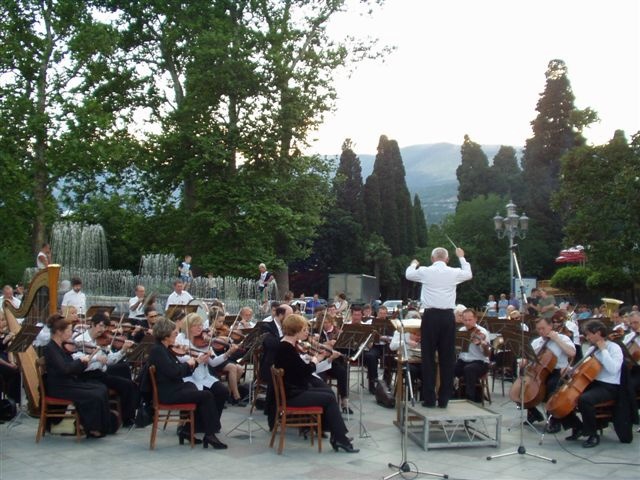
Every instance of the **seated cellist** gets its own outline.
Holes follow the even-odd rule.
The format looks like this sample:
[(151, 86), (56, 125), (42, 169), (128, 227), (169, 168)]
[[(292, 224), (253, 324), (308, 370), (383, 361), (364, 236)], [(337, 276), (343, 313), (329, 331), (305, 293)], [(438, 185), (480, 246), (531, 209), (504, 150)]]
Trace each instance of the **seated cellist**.
[[(530, 343), (536, 354), (538, 355), (544, 344), (554, 354), (557, 359), (554, 370), (550, 372), (545, 382), (546, 388), (546, 397), (548, 397), (555, 391), (562, 374), (569, 365), (570, 358), (575, 355), (575, 348), (572, 340), (567, 336), (554, 330), (551, 321), (543, 317), (536, 319), (536, 330), (539, 336)], [(537, 408), (528, 408), (527, 421), (531, 423), (544, 420), (543, 416)], [(554, 417), (550, 417), (546, 430), (550, 433), (557, 433), (561, 428), (559, 423)]]
[(588, 437), (581, 445), (585, 448), (596, 447), (599, 443), (599, 436), (597, 432), (596, 413), (595, 404), (611, 400), (617, 400), (619, 396), (621, 371), (623, 363), (623, 353), (621, 347), (613, 341), (608, 340), (606, 327), (601, 321), (595, 320), (586, 324), (584, 328), (585, 337), (593, 347), (586, 356), (593, 355), (598, 361), (602, 367), (594, 380), (579, 397), (577, 407), (583, 420), (578, 419), (576, 413), (572, 412), (562, 420), (564, 428), (572, 427), (572, 434), (566, 440), (573, 441), (577, 440), (582, 436)]

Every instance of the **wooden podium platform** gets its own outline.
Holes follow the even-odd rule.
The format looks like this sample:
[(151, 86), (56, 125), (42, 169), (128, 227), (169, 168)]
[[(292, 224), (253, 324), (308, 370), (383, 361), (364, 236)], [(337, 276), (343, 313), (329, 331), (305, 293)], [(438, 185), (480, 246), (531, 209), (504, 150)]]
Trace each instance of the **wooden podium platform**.
[[(488, 409), (475, 404), (466, 400), (451, 400), (446, 409), (436, 408), (426, 408), (418, 404), (414, 407), (408, 406), (408, 437), (424, 449), (472, 447), (479, 446), (487, 446), (500, 447), (502, 416)], [(402, 423), (394, 422), (401, 428)]]

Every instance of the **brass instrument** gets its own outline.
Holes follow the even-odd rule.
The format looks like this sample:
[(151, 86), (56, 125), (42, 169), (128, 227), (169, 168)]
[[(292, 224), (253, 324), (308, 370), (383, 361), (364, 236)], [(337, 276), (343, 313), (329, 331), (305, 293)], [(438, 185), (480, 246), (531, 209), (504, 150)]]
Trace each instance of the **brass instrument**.
[(611, 318), (614, 311), (616, 311), (624, 302), (620, 300), (606, 297), (601, 298), (601, 299), (605, 306), (605, 308), (607, 312), (607, 317)]

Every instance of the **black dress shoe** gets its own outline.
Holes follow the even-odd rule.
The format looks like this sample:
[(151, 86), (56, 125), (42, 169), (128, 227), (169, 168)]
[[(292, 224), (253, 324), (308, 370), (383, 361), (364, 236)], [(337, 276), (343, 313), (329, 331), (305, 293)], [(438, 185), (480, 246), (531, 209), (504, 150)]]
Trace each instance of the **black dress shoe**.
[(346, 439), (342, 441), (338, 441), (334, 439), (330, 439), (330, 442), (334, 450), (334, 451), (338, 452), (341, 449), (348, 453), (358, 453), (359, 449), (354, 448), (352, 444)]
[(572, 433), (571, 435), (566, 437), (565, 440), (570, 441), (575, 441), (579, 439), (582, 435), (582, 431), (579, 429), (574, 428), (572, 429)]
[(353, 415), (354, 414), (353, 410), (349, 407), (348, 406), (346, 407), (342, 407), (342, 413), (345, 414)]
[(435, 402), (430, 402), (424, 401), (421, 403), (423, 407), (430, 408), (435, 408), (436, 406)]
[(555, 434), (561, 431), (561, 426), (560, 424), (556, 422), (550, 421), (546, 427), (545, 431), (547, 432), (545, 433)]
[(589, 435), (589, 437), (582, 444), (583, 448), (592, 448), (598, 445), (599, 445), (599, 435), (595, 434), (593, 435)]
[(205, 435), (203, 439), (203, 447), (208, 449), (208, 445), (210, 445), (215, 449), (227, 449), (228, 447), (227, 445), (222, 442), (217, 438), (215, 434), (211, 434), (209, 435)]
[(376, 381), (374, 380), (369, 380), (368, 385), (368, 389), (371, 394), (375, 395), (376, 387)]
[(527, 422), (532, 423), (540, 422), (544, 420), (544, 418), (540, 411), (534, 408), (533, 409), (529, 409), (527, 413)]

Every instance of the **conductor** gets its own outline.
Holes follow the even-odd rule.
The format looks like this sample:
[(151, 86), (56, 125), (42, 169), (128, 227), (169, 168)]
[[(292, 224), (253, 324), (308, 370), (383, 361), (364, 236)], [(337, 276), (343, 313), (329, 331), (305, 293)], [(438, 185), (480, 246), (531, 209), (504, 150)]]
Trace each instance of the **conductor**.
[(460, 262), (460, 269), (447, 266), (449, 259), (448, 251), (444, 248), (438, 247), (432, 251), (431, 257), (432, 265), (428, 267), (421, 267), (418, 261), (414, 258), (404, 274), (408, 280), (422, 283), (421, 300), (424, 311), (421, 324), (422, 373), (423, 382), (422, 391), (422, 405), (431, 408), (436, 406), (436, 394), (435, 387), (436, 371), (435, 352), (437, 352), (440, 376), (440, 385), (437, 393), (438, 407), (446, 409), (449, 399), (452, 398), (455, 360), (455, 342), (456, 328), (454, 310), (456, 303), (456, 285), (472, 278), (471, 265), (465, 260), (463, 248), (456, 248), (456, 254)]

